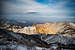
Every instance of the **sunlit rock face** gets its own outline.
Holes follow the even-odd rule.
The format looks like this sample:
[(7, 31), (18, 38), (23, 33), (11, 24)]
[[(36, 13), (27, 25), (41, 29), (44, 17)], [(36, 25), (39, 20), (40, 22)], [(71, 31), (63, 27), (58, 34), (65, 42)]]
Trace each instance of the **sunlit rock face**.
[(37, 27), (33, 27), (29, 26), (30, 27), (25, 27), (21, 29), (20, 28), (18, 32), (21, 33), (32, 35), (30, 34), (36, 34), (36, 32), (34, 31), (36, 28)]
[[(26, 26), (22, 28), (21, 26), (17, 26), (16, 24), (16, 26), (12, 26), (9, 24), (3, 27), (0, 27), (0, 28), (9, 30), (14, 32), (26, 34), (30, 35), (33, 34), (65, 34), (64, 36), (70, 34), (73, 34), (71, 33), (75, 34), (75, 23), (65, 22), (53, 22), (55, 23), (50, 23), (38, 24), (30, 26)], [(67, 34), (65, 33), (69, 33)]]
[(48, 34), (56, 34), (60, 29), (64, 28), (64, 23), (47, 23), (43, 24), (38, 24), (33, 26), (36, 27), (36, 32), (38, 32)]
[(32, 26), (36, 27), (36, 32), (38, 32), (48, 34), (55, 34), (61, 29), (64, 27), (64, 23), (47, 23), (43, 24), (39, 24), (35, 25)]
[(31, 34), (35, 34), (37, 33), (33, 30), (36, 30), (36, 27), (28, 26), (29, 27), (20, 28), (18, 29), (13, 27), (12, 30), (13, 32), (26, 34), (31, 35)]

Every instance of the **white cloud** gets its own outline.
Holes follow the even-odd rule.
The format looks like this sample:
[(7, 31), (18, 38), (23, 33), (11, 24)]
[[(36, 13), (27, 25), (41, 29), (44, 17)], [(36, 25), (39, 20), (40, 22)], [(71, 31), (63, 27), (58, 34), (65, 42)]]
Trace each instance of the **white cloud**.
[[(54, 17), (57, 16), (68, 16), (68, 15), (70, 11), (64, 9), (66, 9), (64, 6), (64, 4), (68, 3), (66, 2), (59, 2), (55, 5), (51, 6), (45, 5), (39, 3), (34, 0), (17, 0), (17, 2), (21, 2), (19, 4), (15, 3), (16, 4), (8, 2), (5, 1), (4, 4), (5, 5), (4, 9), (5, 13), (10, 13), (15, 14), (13, 13), (25, 14), (31, 12), (36, 12), (40, 14), (41, 16), (39, 17), (44, 16), (48, 16), (46, 17), (51, 16), (53, 17), (54, 15)], [(33, 14), (33, 16), (34, 16), (34, 15)]]

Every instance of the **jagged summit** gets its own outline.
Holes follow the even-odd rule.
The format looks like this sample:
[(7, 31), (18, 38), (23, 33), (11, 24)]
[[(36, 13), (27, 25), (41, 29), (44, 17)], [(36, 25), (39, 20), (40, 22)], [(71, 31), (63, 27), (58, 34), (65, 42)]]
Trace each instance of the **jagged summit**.
[(36, 32), (44, 33), (49, 34), (57, 34), (59, 31), (60, 33), (66, 30), (70, 30), (70, 29), (74, 30), (75, 28), (75, 24), (74, 23), (70, 23), (66, 22), (68, 23), (64, 22), (58, 22), (54, 23), (49, 23), (41, 24), (33, 25), (33, 27), (36, 27)]
[[(55, 22), (55, 23), (49, 23), (48, 22), (43, 24), (36, 24), (36, 25), (29, 26), (27, 27), (26, 26), (22, 28), (21, 26), (12, 26), (12, 27), (10, 27), (11, 25), (8, 24), (7, 26), (4, 27), (0, 27), (4, 29), (10, 30), (14, 32), (18, 32), (18, 33), (24, 33), (24, 34), (28, 34), (31, 35), (31, 34), (59, 34), (60, 33), (61, 34), (61, 33), (64, 34), (64, 33), (73, 33), (74, 34), (75, 33), (75, 23), (70, 23), (70, 22)], [(10, 27), (10, 28), (9, 28)]]

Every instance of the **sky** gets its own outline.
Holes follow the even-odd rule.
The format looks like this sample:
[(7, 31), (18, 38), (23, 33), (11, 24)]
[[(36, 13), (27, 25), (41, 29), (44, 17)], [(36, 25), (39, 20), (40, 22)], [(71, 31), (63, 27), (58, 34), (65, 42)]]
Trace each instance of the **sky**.
[(56, 22), (59, 18), (60, 20), (58, 21), (63, 20), (61, 21), (68, 19), (66, 18), (71, 18), (70, 21), (72, 20), (72, 17), (74, 22), (75, 14), (75, 0), (0, 0), (1, 9), (0, 10), (0, 16), (5, 16), (9, 18), (13, 19), (16, 18), (14, 19), (19, 19), (23, 20), (21, 19), (26, 20), (34, 20), (32, 21), (39, 19), (38, 22), (40, 20), (45, 21), (43, 20), (48, 21), (49, 21), (53, 19), (54, 21), (56, 18)]

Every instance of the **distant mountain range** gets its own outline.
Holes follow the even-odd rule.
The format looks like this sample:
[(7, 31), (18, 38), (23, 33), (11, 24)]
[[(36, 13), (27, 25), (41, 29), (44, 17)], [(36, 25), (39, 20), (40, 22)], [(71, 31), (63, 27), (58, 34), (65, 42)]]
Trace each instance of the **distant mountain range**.
[[(9, 22), (10, 26), (8, 25), (9, 26), (4, 26), (4, 28), (6, 28), (8, 30), (12, 29), (11, 30), (11, 31), (25, 34), (30, 34), (28, 35), (33, 34), (64, 34), (62, 35), (67, 36), (68, 35), (69, 36), (73, 36), (73, 33), (75, 37), (75, 23), (69, 22), (59, 22), (51, 23), (37, 24), (29, 26), (26, 26), (27, 23), (23, 23), (12, 21), (11, 23), (9, 20), (8, 24)], [(22, 28), (22, 26), (23, 26), (23, 27)], [(9, 27), (10, 27), (10, 28), (9, 29)]]

